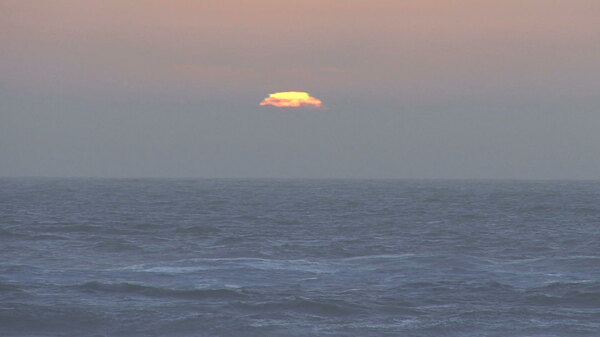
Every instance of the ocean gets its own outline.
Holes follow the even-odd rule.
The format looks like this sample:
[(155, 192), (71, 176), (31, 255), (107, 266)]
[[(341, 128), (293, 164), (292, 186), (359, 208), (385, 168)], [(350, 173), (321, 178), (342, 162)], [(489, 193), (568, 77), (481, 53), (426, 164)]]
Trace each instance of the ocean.
[(0, 182), (0, 337), (23, 336), (131, 337), (163, 336), (268, 336), (529, 337), (600, 337), (600, 181), (293, 180), (225, 179), (102, 179), (2, 178)]

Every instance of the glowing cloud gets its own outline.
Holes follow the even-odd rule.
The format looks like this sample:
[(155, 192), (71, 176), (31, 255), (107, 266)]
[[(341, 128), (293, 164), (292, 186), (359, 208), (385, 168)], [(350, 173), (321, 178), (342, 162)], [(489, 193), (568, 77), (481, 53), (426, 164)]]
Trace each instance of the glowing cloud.
[(271, 105), (277, 107), (301, 107), (305, 106), (312, 107), (321, 107), (323, 103), (319, 99), (312, 97), (306, 92), (302, 92), (291, 91), (287, 92), (279, 92), (271, 94), (260, 103), (261, 106)]

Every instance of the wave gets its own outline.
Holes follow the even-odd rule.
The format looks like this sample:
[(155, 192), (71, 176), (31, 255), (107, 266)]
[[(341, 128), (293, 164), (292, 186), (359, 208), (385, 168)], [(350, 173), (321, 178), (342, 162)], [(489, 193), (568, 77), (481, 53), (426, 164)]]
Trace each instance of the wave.
[(6, 283), (0, 282), (0, 294), (6, 292), (19, 292), (23, 291), (22, 287), (17, 284), (11, 283)]
[(135, 234), (136, 232), (131, 230), (124, 227), (120, 227), (111, 225), (85, 224), (71, 223), (66, 224), (48, 225), (43, 227), (44, 232), (59, 233), (73, 233), (77, 234), (96, 233), (100, 233), (112, 235), (123, 234), (127, 235), (130, 234)]
[(0, 272), (8, 274), (13, 273), (17, 273), (26, 272), (32, 274), (40, 271), (40, 269), (39, 268), (27, 265), (19, 264), (7, 264), (5, 265), (0, 265)]
[[(162, 267), (156, 266), (158, 267), (151, 267), (147, 268), (141, 267), (142, 268), (137, 270), (139, 271), (152, 273), (169, 274), (182, 274), (195, 273), (201, 271), (209, 270), (213, 268), (201, 267)], [(135, 268), (127, 268), (131, 269), (135, 270)]]
[(199, 225), (195, 226), (188, 226), (176, 228), (174, 231), (175, 233), (179, 233), (197, 235), (201, 236), (212, 235), (222, 232), (222, 230), (216, 227), (208, 226), (204, 226)]
[(285, 312), (292, 313), (292, 312), (317, 315), (338, 316), (342, 316), (360, 313), (365, 309), (361, 306), (344, 300), (336, 299), (317, 299), (301, 297), (294, 297), (294, 298), (275, 301), (252, 303), (235, 303), (236, 309), (244, 309), (253, 313), (260, 312)]
[(597, 307), (600, 302), (600, 281), (589, 281), (567, 282), (555, 282), (539, 287), (529, 289), (526, 293), (526, 303), (533, 305), (551, 306), (558, 305), (564, 306), (569, 305), (583, 307)]
[(173, 262), (183, 264), (183, 266), (161, 266), (135, 265), (122, 268), (120, 269), (144, 272), (152, 272), (170, 274), (175, 274), (192, 273), (205, 270), (215, 270), (222, 269), (243, 268), (263, 270), (280, 270), (315, 274), (326, 273), (334, 273), (333, 265), (322, 262), (312, 261), (303, 259), (291, 260), (265, 259), (263, 258), (193, 258)]
[(566, 291), (581, 289), (588, 289), (594, 291), (600, 292), (600, 281), (592, 280), (578, 280), (580, 281), (560, 282), (552, 282), (547, 284), (540, 287), (534, 288), (534, 290), (542, 290), (546, 291), (550, 290), (555, 291), (568, 290)]
[[(23, 303), (18, 303), (3, 301), (0, 304), (0, 330), (3, 336), (91, 336), (82, 332), (101, 329), (108, 324), (106, 317), (91, 309), (83, 307), (39, 304)], [(65, 331), (71, 331), (71, 333), (65, 333)]]
[(349, 261), (353, 261), (376, 260), (394, 260), (411, 258), (416, 256), (416, 254), (410, 253), (406, 253), (404, 254), (386, 254), (372, 255), (356, 256), (352, 257), (344, 258), (341, 260)]
[(27, 233), (19, 233), (15, 232), (5, 229), (0, 228), (0, 239), (13, 239), (36, 240), (42, 241), (49, 240), (68, 240), (69, 238), (65, 236), (56, 235), (52, 234), (38, 234), (29, 232)]
[(44, 227), (44, 230), (48, 232), (73, 233), (95, 233), (110, 232), (111, 228), (108, 229), (103, 226), (98, 225), (76, 224), (61, 224), (59, 225), (49, 225)]
[(12, 239), (26, 237), (26, 235), (20, 233), (16, 233), (8, 230), (6, 229), (0, 228), (0, 239)]
[(32, 240), (38, 240), (42, 241), (49, 240), (69, 240), (70, 238), (66, 236), (55, 235), (51, 234), (39, 234), (41, 235), (36, 235), (29, 238)]
[(238, 289), (220, 288), (188, 289), (174, 289), (157, 287), (134, 283), (120, 282), (122, 283), (104, 283), (96, 281), (91, 281), (75, 287), (82, 291), (89, 292), (100, 292), (135, 295), (154, 297), (166, 297), (191, 300), (220, 299), (244, 298), (248, 296)]
[(120, 252), (127, 251), (142, 250), (142, 248), (138, 246), (127, 240), (119, 239), (106, 239), (94, 245), (96, 249), (113, 252)]

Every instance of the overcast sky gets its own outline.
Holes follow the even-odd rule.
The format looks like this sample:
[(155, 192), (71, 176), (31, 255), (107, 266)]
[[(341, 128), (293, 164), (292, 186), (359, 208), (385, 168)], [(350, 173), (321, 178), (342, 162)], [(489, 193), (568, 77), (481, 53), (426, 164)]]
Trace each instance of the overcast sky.
[[(600, 179), (600, 1), (596, 0), (334, 0), (0, 0), (0, 176), (180, 177), (409, 178), (471, 178)], [(291, 90), (306, 91), (323, 102), (323, 109), (284, 109), (257, 105), (270, 93)]]

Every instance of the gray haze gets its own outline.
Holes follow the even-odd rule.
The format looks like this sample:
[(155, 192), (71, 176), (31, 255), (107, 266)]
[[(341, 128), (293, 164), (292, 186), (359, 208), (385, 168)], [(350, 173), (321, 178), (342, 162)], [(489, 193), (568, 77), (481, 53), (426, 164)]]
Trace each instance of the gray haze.
[[(54, 1), (0, 0), (0, 176), (188, 177), (435, 178), (600, 179), (600, 4), (597, 0), (417, 1), (293, 1), (174, 1), (60, 0)], [(281, 109), (257, 106), (271, 92), (291, 90), (307, 91), (324, 102), (325, 109)]]

